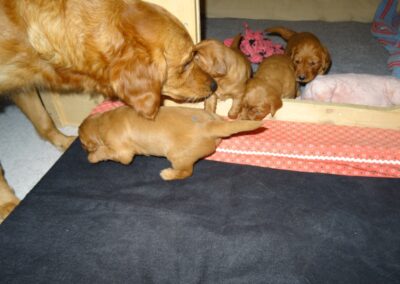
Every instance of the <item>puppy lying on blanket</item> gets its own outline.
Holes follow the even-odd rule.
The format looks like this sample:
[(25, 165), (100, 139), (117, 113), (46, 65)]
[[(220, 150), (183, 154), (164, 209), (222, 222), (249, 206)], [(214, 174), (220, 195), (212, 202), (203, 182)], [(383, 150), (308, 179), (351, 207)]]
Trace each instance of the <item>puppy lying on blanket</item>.
[(165, 169), (160, 172), (161, 177), (165, 180), (183, 179), (192, 175), (194, 162), (213, 153), (223, 137), (228, 137), (235, 133), (254, 130), (260, 127), (263, 123), (254, 121), (225, 121), (217, 115), (200, 109), (173, 107), (162, 107), (154, 120), (147, 120), (140, 116), (131, 108), (126, 105), (107, 112), (89, 116), (81, 125), (79, 129), (79, 135), (82, 145), (88, 153), (89, 162), (94, 163), (105, 160), (113, 160), (125, 164), (129, 164), (135, 155), (144, 155), (165, 156), (171, 163), (173, 167)]
[(223, 43), (216, 40), (204, 40), (195, 47), (196, 54), (194, 59), (198, 66), (212, 76), (217, 83), (218, 87), (214, 94), (205, 100), (205, 108), (207, 111), (216, 112), (217, 98), (223, 100), (230, 98), (232, 98), (232, 105), (229, 111), (228, 116), (232, 119), (236, 119), (241, 109), (246, 83), (246, 81), (251, 77), (251, 65), (245, 55), (241, 52), (239, 47), (241, 39), (241, 35), (239, 34), (234, 38), (230, 47), (225, 46)]
[(396, 105), (400, 105), (400, 79), (390, 76), (382, 76), (363, 74), (335, 74), (331, 75), (317, 76), (315, 80), (306, 85), (301, 97), (303, 99), (313, 100), (325, 102), (357, 104), (363, 105), (384, 107)]
[(281, 98), (295, 98), (297, 94), (297, 88), (296, 77), (294, 67), (289, 56), (285, 55), (273, 55), (263, 60), (254, 76), (248, 82), (246, 88), (246, 92), (244, 97), (242, 110), (239, 116), (240, 119), (261, 120), (270, 113), (273, 117), (277, 110), (282, 107), (282, 102)]

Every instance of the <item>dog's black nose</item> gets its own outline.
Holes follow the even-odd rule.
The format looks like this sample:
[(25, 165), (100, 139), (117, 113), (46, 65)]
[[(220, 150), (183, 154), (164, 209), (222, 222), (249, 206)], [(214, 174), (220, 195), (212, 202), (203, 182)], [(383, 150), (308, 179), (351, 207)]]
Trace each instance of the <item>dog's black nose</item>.
[(298, 77), (299, 81), (304, 81), (306, 79), (305, 75), (299, 75)]
[(213, 93), (217, 90), (218, 86), (215, 80), (212, 80), (210, 87), (212, 92), (213, 92)]

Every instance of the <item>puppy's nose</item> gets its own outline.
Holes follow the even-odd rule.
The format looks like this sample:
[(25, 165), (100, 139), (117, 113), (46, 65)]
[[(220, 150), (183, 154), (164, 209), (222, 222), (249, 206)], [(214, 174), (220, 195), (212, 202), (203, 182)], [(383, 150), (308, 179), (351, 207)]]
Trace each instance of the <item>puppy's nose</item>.
[(213, 93), (217, 90), (218, 86), (215, 80), (212, 80), (211, 83), (210, 87), (212, 92), (213, 92)]
[(298, 77), (299, 81), (304, 81), (306, 78), (306, 76), (304, 75), (299, 75)]

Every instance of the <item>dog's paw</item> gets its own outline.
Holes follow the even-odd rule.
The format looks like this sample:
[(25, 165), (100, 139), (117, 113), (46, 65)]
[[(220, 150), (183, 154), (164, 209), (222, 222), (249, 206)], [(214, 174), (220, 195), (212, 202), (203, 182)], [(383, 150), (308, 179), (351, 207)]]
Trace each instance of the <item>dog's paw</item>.
[(107, 159), (99, 158), (99, 154), (98, 156), (97, 151), (93, 152), (90, 152), (88, 155), (88, 161), (91, 163), (97, 163), (101, 161), (105, 160)]
[(191, 176), (192, 172), (193, 171), (187, 170), (179, 170), (171, 168), (169, 168), (162, 170), (160, 173), (160, 175), (163, 180), (170, 180), (183, 179), (188, 177)]
[(162, 170), (160, 173), (161, 178), (164, 180), (172, 180), (176, 179), (176, 171), (174, 169), (170, 168), (165, 168), (167, 169)]
[(230, 111), (229, 110), (228, 117), (231, 119), (237, 119), (239, 115), (239, 113), (238, 112)]
[(59, 136), (57, 140), (54, 141), (54, 144), (59, 150), (64, 151), (69, 148), (69, 147), (72, 143), (77, 137), (75, 136), (67, 136), (61, 135), (63, 136)]
[(17, 203), (9, 202), (0, 206), (0, 225), (14, 209), (18, 204)]

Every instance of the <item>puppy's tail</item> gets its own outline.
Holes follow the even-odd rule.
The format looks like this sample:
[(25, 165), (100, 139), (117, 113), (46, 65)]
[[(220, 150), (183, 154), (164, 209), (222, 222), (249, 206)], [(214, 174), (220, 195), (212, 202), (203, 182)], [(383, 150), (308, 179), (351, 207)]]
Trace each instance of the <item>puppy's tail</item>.
[(297, 32), (294, 31), (284, 27), (279, 27), (273, 27), (265, 29), (265, 33), (266, 32), (269, 34), (277, 34), (281, 36), (284, 40), (288, 41), (291, 37), (297, 33)]
[(240, 120), (230, 121), (218, 120), (214, 120), (216, 121), (211, 121), (206, 123), (207, 135), (214, 138), (219, 138), (228, 137), (234, 134), (242, 132), (251, 131), (257, 129), (261, 127), (263, 123), (263, 121)]
[(236, 35), (233, 39), (231, 46), (230, 46), (232, 49), (240, 51), (240, 44), (242, 39), (242, 35), (240, 33)]

